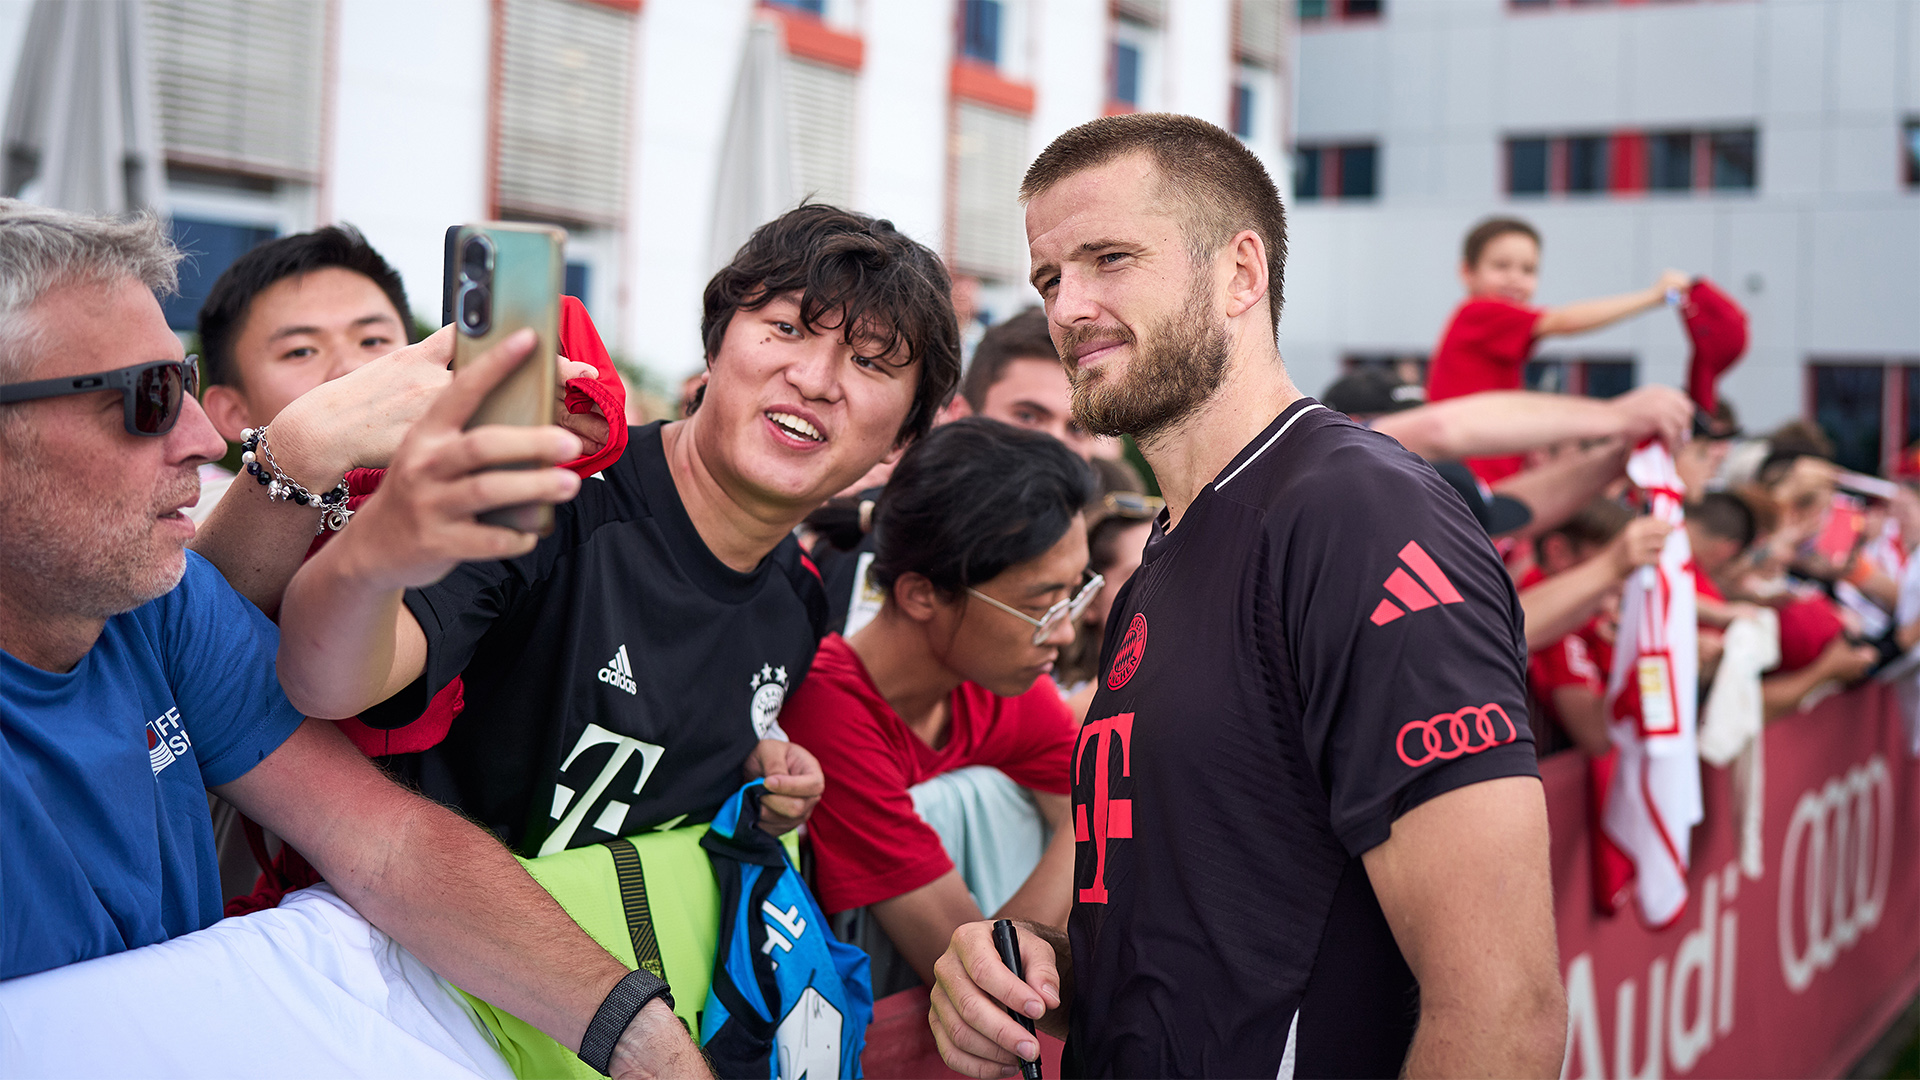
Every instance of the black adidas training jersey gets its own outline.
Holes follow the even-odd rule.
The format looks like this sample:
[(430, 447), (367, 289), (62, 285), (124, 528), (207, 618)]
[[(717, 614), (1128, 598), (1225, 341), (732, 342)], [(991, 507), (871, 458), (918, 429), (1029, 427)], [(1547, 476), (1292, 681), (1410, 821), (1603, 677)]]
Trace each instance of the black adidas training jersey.
[(1417, 1018), (1417, 989), (1373, 894), (1360, 855), (1387, 839), (1393, 819), (1434, 795), (1488, 778), (1537, 774), (1525, 708), (1524, 641), (1518, 596), (1486, 537), (1457, 495), (1417, 456), (1307, 399), (1290, 406), (1203, 491), (1171, 534), (1157, 524), (1139, 567), (1108, 617), (1100, 687), (1075, 746), (1076, 897), (1069, 924), (1075, 984), (1066, 1075), (1104, 1077), (1397, 1076)]
[(465, 708), (443, 743), (396, 766), (426, 793), (473, 816), (524, 855), (544, 854), (673, 824), (704, 822), (744, 782), (741, 767), (759, 739), (775, 728), (782, 701), (804, 678), (823, 632), (826, 597), (793, 538), (785, 538), (752, 573), (736, 573), (711, 553), (699, 536), (673, 486), (657, 424), (633, 430), (624, 456), (557, 510), (555, 531), (527, 555), (510, 561), (463, 564), (436, 586), (406, 592), (405, 602), (429, 641), (425, 674), (363, 719), (408, 721), (455, 675), (465, 676)]

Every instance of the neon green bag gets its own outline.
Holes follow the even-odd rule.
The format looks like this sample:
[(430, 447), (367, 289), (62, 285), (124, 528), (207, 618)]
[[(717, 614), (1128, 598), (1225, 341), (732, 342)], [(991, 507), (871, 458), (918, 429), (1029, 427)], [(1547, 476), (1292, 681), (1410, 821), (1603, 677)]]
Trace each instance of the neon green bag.
[[(717, 953), (720, 895), (706, 852), (698, 843), (709, 827), (702, 824), (579, 848), (520, 862), (590, 936), (631, 969), (643, 966), (670, 984), (677, 1015), (693, 1034), (699, 1031)], [(517, 1077), (526, 1080), (561, 1078), (595, 1080), (601, 1076), (574, 1054), (530, 1024), (471, 995), (466, 995)], [(797, 835), (791, 832), (782, 840), (797, 859)]]

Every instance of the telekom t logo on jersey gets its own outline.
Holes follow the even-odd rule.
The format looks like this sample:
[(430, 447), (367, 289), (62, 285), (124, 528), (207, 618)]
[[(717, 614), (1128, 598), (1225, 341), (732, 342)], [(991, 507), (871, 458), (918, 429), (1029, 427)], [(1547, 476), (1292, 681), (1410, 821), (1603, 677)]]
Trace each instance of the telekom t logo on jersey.
[[(1396, 567), (1383, 584), (1386, 591), (1405, 605), (1405, 609), (1388, 599), (1381, 600), (1369, 618), (1374, 625), (1381, 626), (1400, 618), (1410, 611), (1418, 611), (1443, 604), (1463, 603), (1463, 598), (1431, 557), (1415, 542), (1409, 542), (1397, 554), (1406, 567)], [(1408, 567), (1421, 579), (1417, 583), (1407, 572)]]
[[(1128, 712), (1083, 724), (1077, 736), (1074, 758), (1076, 772), (1092, 771), (1093, 791), (1090, 822), (1087, 804), (1076, 807), (1075, 841), (1092, 841), (1095, 846), (1095, 872), (1092, 884), (1078, 891), (1078, 899), (1083, 902), (1104, 904), (1108, 901), (1105, 873), (1108, 840), (1131, 838), (1132, 800), (1112, 798), (1110, 761), (1117, 750), (1121, 763), (1121, 776), (1130, 777), (1130, 742), (1135, 713)], [(1093, 752), (1086, 752), (1090, 744)]]

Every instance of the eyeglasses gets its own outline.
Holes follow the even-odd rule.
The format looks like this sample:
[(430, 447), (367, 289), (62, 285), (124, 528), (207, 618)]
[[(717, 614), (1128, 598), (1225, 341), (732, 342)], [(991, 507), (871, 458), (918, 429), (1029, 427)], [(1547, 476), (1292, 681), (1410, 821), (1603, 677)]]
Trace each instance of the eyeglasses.
[(1054, 604), (1038, 619), (970, 587), (968, 593), (1034, 626), (1031, 644), (1040, 645), (1050, 636), (1063, 620), (1079, 618), (1098, 595), (1105, 583), (1102, 575), (1094, 572), (1074, 596)]
[(35, 381), (0, 385), (0, 404), (6, 404), (112, 390), (122, 393), (125, 431), (136, 436), (159, 436), (167, 434), (179, 419), (185, 397), (197, 397), (199, 386), (197, 355), (178, 361), (152, 361), (110, 371)]

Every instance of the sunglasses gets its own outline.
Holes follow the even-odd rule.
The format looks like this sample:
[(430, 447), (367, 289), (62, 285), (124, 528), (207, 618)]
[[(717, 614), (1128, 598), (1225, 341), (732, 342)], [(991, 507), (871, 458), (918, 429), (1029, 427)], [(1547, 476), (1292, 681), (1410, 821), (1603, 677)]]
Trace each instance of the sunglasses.
[(1094, 572), (1076, 594), (1053, 605), (1038, 619), (969, 586), (968, 593), (1034, 626), (1032, 644), (1037, 646), (1043, 643), (1064, 620), (1079, 618), (1097, 596), (1105, 583), (1102, 575)]
[(196, 355), (180, 361), (152, 361), (104, 372), (19, 383), (0, 385), (0, 405), (103, 391), (120, 391), (123, 400), (125, 430), (131, 435), (153, 437), (167, 434), (179, 419), (185, 397), (197, 397), (200, 379)]

